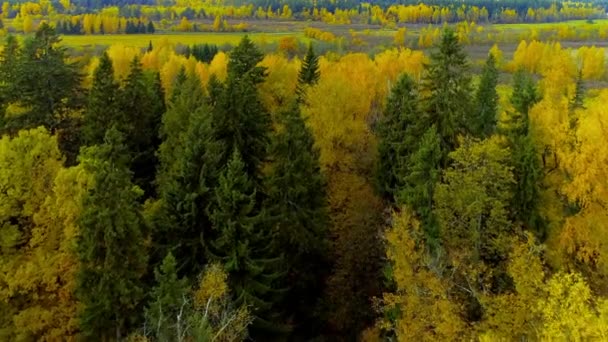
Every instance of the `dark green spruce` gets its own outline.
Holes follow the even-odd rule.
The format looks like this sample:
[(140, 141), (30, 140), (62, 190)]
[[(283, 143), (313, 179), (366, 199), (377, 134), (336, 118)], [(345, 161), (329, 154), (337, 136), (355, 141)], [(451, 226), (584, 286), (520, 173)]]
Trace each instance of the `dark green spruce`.
[(479, 85), (477, 89), (475, 100), (476, 107), (475, 115), (469, 116), (468, 128), (473, 136), (480, 138), (488, 137), (493, 134), (496, 128), (498, 105), (499, 98), (496, 89), (498, 82), (498, 71), (495, 58), (492, 54), (489, 54), (483, 69)]
[(301, 115), (296, 102), (290, 108), (280, 114), (278, 121), (280, 127), (272, 139), (270, 153), (273, 158), (267, 180), (267, 208), (277, 237), (276, 241), (277, 251), (284, 255), (289, 268), (287, 281), (291, 288), (285, 300), (285, 307), (295, 315), (293, 321), (300, 323), (296, 328), (304, 336), (313, 337), (321, 324), (315, 314), (323, 288), (323, 280), (327, 275), (329, 266), (328, 253), (328, 212), (324, 178), (321, 171), (319, 160), (320, 151), (314, 145), (314, 138)]
[(209, 214), (213, 228), (216, 232), (216, 238), (209, 242), (209, 249), (210, 260), (222, 263), (229, 277), (229, 284), (235, 296), (235, 305), (250, 305), (256, 318), (251, 329), (252, 335), (263, 340), (273, 335), (288, 332), (289, 328), (279, 323), (282, 318), (276, 304), (279, 303), (285, 291), (279, 289), (283, 282), (284, 275), (283, 258), (274, 251), (274, 247), (271, 227), (268, 223), (267, 212), (258, 209), (255, 184), (247, 173), (239, 152), (235, 149), (228, 164), (220, 176), (218, 186), (215, 190), (215, 205)]
[(147, 235), (138, 200), (142, 193), (131, 181), (131, 173), (128, 167), (128, 155), (122, 134), (113, 128), (107, 132), (104, 144), (91, 147), (84, 148), (81, 154), (81, 162), (85, 170), (94, 178), (94, 184), (83, 200), (83, 211), (79, 220), (80, 233), (77, 250), (80, 268), (77, 275), (76, 295), (82, 307), (79, 319), (81, 332), (85, 338), (103, 341), (121, 339), (140, 322), (142, 301), (144, 297), (144, 285), (141, 279), (146, 270), (147, 264), (146, 240)]
[(376, 180), (379, 191), (387, 200), (394, 202), (396, 195), (404, 185), (404, 180), (408, 173), (408, 159), (418, 148), (420, 137), (426, 129), (425, 119), (419, 109), (419, 98), (417, 86), (409, 75), (403, 73), (391, 90), (382, 119), (378, 125), (377, 133), (378, 139), (378, 163), (376, 173)]

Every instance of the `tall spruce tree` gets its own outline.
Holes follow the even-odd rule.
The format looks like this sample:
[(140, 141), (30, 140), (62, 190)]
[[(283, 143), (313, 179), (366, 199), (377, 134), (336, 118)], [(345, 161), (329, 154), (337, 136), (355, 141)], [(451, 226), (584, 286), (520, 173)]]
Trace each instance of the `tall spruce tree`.
[(270, 122), (270, 116), (262, 104), (258, 95), (257, 86), (265, 78), (265, 68), (256, 65), (262, 60), (263, 55), (246, 35), (238, 45), (232, 50), (228, 64), (228, 77), (225, 85), (214, 106), (213, 120), (214, 138), (223, 144), (224, 150), (220, 159), (223, 165), (227, 164), (234, 149), (240, 151), (247, 174), (258, 183), (259, 179), (259, 170), (266, 157), (266, 153), (269, 142)]
[(545, 225), (539, 211), (540, 185), (543, 175), (542, 166), (537, 148), (529, 129), (529, 109), (541, 99), (534, 81), (530, 75), (520, 70), (514, 75), (513, 84), (513, 92), (510, 100), (514, 108), (507, 123), (506, 135), (510, 143), (513, 172), (516, 183), (510, 208), (514, 219), (524, 224), (526, 228), (534, 232), (541, 240), (545, 238)]
[(383, 117), (378, 125), (378, 164), (376, 172), (376, 180), (380, 193), (391, 202), (395, 201), (395, 196), (404, 185), (404, 181), (408, 171), (408, 160), (418, 147), (420, 137), (426, 129), (426, 123), (418, 105), (419, 99), (417, 86), (409, 75), (403, 74), (392, 89), (387, 102)]
[(102, 144), (106, 133), (108, 129), (118, 122), (122, 115), (120, 105), (120, 90), (118, 82), (115, 81), (113, 68), (111, 59), (105, 51), (100, 58), (98, 67), (95, 70), (93, 77), (92, 87), (89, 93), (87, 108), (84, 115), (82, 133), (84, 143), (89, 146)]
[(144, 295), (141, 278), (146, 269), (146, 229), (140, 213), (138, 198), (143, 193), (131, 183), (131, 174), (128, 168), (128, 155), (122, 134), (112, 127), (107, 133), (104, 144), (83, 149), (81, 159), (84, 168), (92, 177), (95, 184), (83, 200), (83, 210), (79, 222), (80, 234), (77, 246), (80, 268), (77, 277), (76, 293), (82, 308), (80, 315), (80, 328), (85, 337), (97, 340), (120, 340), (137, 321), (140, 316), (141, 309), (140, 305)]
[(497, 118), (498, 104), (498, 95), (496, 88), (498, 81), (498, 71), (495, 58), (493, 54), (489, 54), (482, 72), (481, 79), (476, 94), (475, 102), (476, 106), (475, 110), (475, 114), (468, 117), (469, 120), (468, 127), (472, 135), (479, 138), (489, 137), (495, 130)]
[(157, 161), (156, 153), (159, 143), (159, 126), (162, 107), (162, 93), (154, 83), (147, 78), (143, 71), (139, 58), (135, 56), (130, 65), (130, 70), (123, 87), (120, 102), (123, 115), (117, 124), (129, 136), (128, 145), (132, 155), (131, 169), (134, 175), (134, 182), (144, 190), (146, 195), (150, 196), (154, 192), (153, 183), (155, 177)]
[(169, 341), (180, 335), (180, 324), (186, 327), (187, 321), (189, 305), (186, 305), (189, 288), (187, 278), (178, 278), (176, 260), (170, 252), (163, 260), (162, 265), (154, 271), (156, 283), (151, 292), (151, 300), (149, 306), (145, 309), (146, 327), (150, 334), (160, 341)]
[(515, 111), (510, 114), (508, 129), (510, 135), (518, 135), (522, 136), (528, 134), (529, 126), (529, 111), (536, 102), (540, 101), (540, 95), (536, 87), (536, 85), (531, 75), (530, 75), (520, 68), (513, 76), (513, 92), (510, 101)]
[(54, 132), (69, 115), (71, 111), (82, 107), (84, 98), (81, 86), (81, 78), (78, 65), (67, 63), (67, 54), (64, 46), (59, 45), (60, 39), (53, 28), (46, 23), (42, 23), (33, 37), (25, 39), (20, 58), (15, 71), (15, 102), (27, 109), (27, 111), (11, 120), (8, 127), (14, 130), (42, 125)]
[(316, 84), (320, 78), (320, 74), (318, 61), (318, 57), (315, 53), (312, 44), (309, 44), (309, 46), (298, 75), (298, 83), (296, 89), (296, 94), (299, 101), (302, 101), (305, 95), (306, 86), (310, 86)]
[(294, 321), (299, 323), (298, 330), (306, 336), (313, 337), (321, 322), (315, 321), (314, 315), (323, 287), (323, 280), (326, 275), (329, 264), (328, 257), (328, 216), (324, 177), (321, 172), (319, 161), (320, 152), (314, 145), (314, 138), (301, 116), (298, 105), (295, 103), (278, 118), (280, 128), (273, 137), (270, 152), (273, 160), (266, 186), (268, 199), (266, 204), (277, 236), (276, 243), (277, 251), (284, 255), (289, 268), (287, 281), (292, 287), (285, 301), (286, 305), (295, 316)]
[(162, 210), (156, 218), (153, 238), (155, 249), (152, 261), (156, 263), (171, 250), (177, 261), (179, 274), (192, 277), (200, 273), (205, 261), (205, 243), (210, 226), (206, 211), (211, 201), (212, 188), (216, 186), (219, 163), (217, 159), (220, 155), (219, 145), (212, 139), (211, 124), (211, 112), (202, 94), (200, 83), (197, 78), (193, 77), (180, 81), (180, 89), (169, 103), (167, 112), (163, 118), (163, 141), (159, 150), (159, 157), (161, 163), (157, 180), (158, 191), (162, 204)]
[(432, 246), (437, 242), (438, 236), (438, 232), (435, 220), (432, 211), (434, 190), (440, 179), (442, 158), (445, 154), (441, 149), (441, 140), (434, 125), (423, 134), (418, 150), (409, 157), (408, 162), (409, 166), (407, 175), (404, 180), (404, 185), (397, 194), (397, 203), (400, 205), (406, 205), (414, 210), (421, 219), (428, 243)]
[(255, 184), (246, 172), (245, 163), (241, 160), (240, 153), (235, 149), (227, 166), (220, 176), (218, 186), (215, 190), (215, 206), (209, 213), (213, 228), (217, 233), (217, 237), (208, 243), (210, 259), (224, 264), (232, 290), (236, 297), (235, 302), (236, 306), (250, 305), (256, 318), (252, 327), (252, 334), (260, 338), (268, 333), (281, 331), (281, 325), (278, 324), (280, 317), (275, 304), (280, 300), (283, 292), (278, 288), (284, 275), (282, 258), (275, 253), (272, 241), (272, 233), (267, 221), (266, 213), (257, 209)]
[[(430, 63), (427, 67), (423, 82), (423, 93), (427, 94), (425, 101), (425, 108), (430, 121), (435, 124), (445, 153), (455, 149), (458, 143), (457, 136), (468, 132), (467, 124), (473, 108), (471, 78), (466, 54), (455, 33), (451, 28), (445, 28), (441, 40), (436, 50), (430, 56)], [(445, 164), (447, 160), (447, 154), (443, 159)]]

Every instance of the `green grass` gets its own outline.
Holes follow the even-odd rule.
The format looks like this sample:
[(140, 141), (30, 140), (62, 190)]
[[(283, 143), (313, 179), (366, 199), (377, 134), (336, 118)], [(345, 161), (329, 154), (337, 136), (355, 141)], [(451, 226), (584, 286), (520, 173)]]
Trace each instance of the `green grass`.
[(221, 33), (203, 32), (201, 33), (173, 33), (165, 34), (161, 33), (153, 34), (138, 34), (90, 35), (71, 35), (62, 37), (64, 45), (74, 47), (108, 46), (114, 44), (121, 44), (134, 47), (147, 47), (150, 41), (154, 44), (162, 40), (167, 39), (170, 43), (177, 44), (190, 45), (200, 43), (206, 43), (219, 45), (228, 44), (236, 45), (241, 40), (244, 35), (248, 35), (254, 42), (261, 43), (274, 43), (284, 37), (293, 36), (303, 40), (303, 34), (299, 32), (263, 33), (256, 32), (252, 33)]

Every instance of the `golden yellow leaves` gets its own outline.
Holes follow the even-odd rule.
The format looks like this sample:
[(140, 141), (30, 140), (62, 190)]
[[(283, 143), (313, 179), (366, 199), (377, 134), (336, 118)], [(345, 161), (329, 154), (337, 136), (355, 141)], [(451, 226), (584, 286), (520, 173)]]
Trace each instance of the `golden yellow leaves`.
[(418, 341), (457, 340), (462, 338), (465, 331), (465, 325), (460, 316), (461, 307), (450, 300), (450, 291), (449, 284), (439, 277), (440, 268), (429, 255), (422, 239), (423, 233), (418, 222), (409, 209), (405, 208), (400, 213), (393, 214), (393, 224), (386, 234), (387, 245), (387, 256), (392, 266), (392, 278), (395, 282), (396, 288), (396, 293), (385, 293), (383, 297), (384, 305), (383, 311), (387, 313), (392, 312), (397, 315), (396, 321), (391, 324), (384, 322), (381, 326), (394, 330), (399, 341)]
[(204, 308), (209, 302), (221, 299), (228, 295), (227, 275), (223, 270), (221, 265), (217, 264), (212, 264), (207, 267), (200, 280), (199, 286), (194, 293), (194, 303), (197, 308)]
[(579, 69), (581, 70), (583, 79), (601, 79), (605, 74), (605, 48), (598, 48), (594, 46), (589, 47), (585, 46), (579, 48), (577, 54), (577, 61)]

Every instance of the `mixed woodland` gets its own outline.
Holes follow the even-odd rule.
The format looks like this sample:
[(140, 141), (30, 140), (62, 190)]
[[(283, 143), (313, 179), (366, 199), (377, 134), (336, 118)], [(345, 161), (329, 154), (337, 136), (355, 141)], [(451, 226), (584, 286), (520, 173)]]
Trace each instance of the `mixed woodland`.
[(455, 30), (445, 27), (429, 52), (397, 47), (372, 56), (361, 53), (319, 55), (311, 44), (304, 55), (265, 54), (247, 37), (227, 53), (199, 45), (201, 59), (178, 54), (168, 45), (156, 45), (144, 50), (115, 46), (86, 62), (69, 55), (54, 27), (43, 22), (32, 36), (5, 38), (0, 59), (0, 340), (185, 341), (299, 341), (602, 340), (608, 338), (608, 247), (602, 242), (608, 233), (608, 90), (592, 83), (605, 75), (603, 48), (563, 49), (559, 43), (522, 42), (510, 59), (495, 45), (480, 68), (474, 68)]

